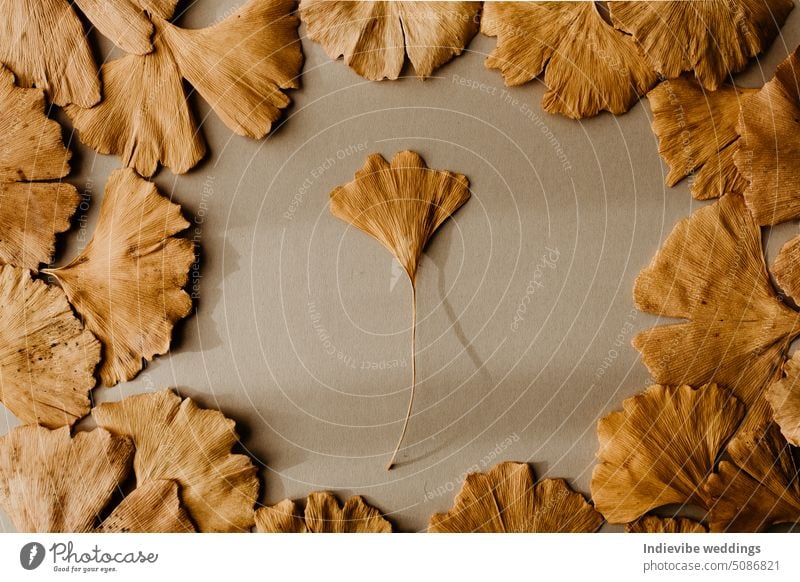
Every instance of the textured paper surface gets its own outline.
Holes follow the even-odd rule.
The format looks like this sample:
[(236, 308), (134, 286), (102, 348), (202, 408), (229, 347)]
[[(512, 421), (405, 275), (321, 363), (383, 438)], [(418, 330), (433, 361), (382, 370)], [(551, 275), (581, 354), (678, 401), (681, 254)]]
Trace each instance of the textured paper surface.
[[(304, 497), (315, 489), (362, 495), (404, 532), (425, 529), (429, 515), (449, 508), (466, 472), (486, 469), (502, 460), (532, 461), (539, 477), (564, 477), (586, 494), (596, 449), (595, 421), (649, 384), (648, 374), (630, 343), (634, 334), (655, 324), (657, 318), (636, 312), (631, 301), (633, 282), (677, 221), (695, 208), (686, 181), (668, 190), (645, 102), (620, 118), (605, 114), (581, 123), (546, 114), (539, 107), (544, 88), (539, 81), (507, 91), (498, 72), (483, 68), (495, 41), (478, 35), (464, 53), (423, 83), (414, 78), (368, 84), (340, 62), (331, 62), (319, 46), (304, 39), (305, 65), (301, 90), (290, 92), (294, 103), (284, 124), (261, 143), (234, 136), (197, 96), (194, 102), (211, 154), (188, 175), (177, 177), (161, 169), (154, 181), (183, 206), (193, 225), (188, 234), (202, 245), (201, 275), (192, 282), (198, 312), (179, 327), (172, 355), (156, 359), (135, 381), (94, 391), (96, 401), (116, 400), (127, 394), (175, 386), (184, 394), (237, 420), (244, 447), (262, 463), (263, 502)], [(410, 288), (399, 268), (379, 244), (328, 214), (329, 190), (351, 179), (369, 152), (390, 156), (406, 147), (420, 152), (430, 167), (467, 174), (474, 197), (437, 233), (427, 250), (418, 277), (418, 400), (398, 466), (389, 473), (384, 468), (398, 437), (408, 400)], [(75, 173), (68, 179), (84, 192), (87, 211), (59, 252), (61, 265), (89, 241), (107, 176), (119, 165), (118, 158), (96, 155), (73, 140)], [(737, 78), (742, 85), (759, 86), (800, 39), (800, 11), (795, 10), (768, 54)], [(200, 0), (178, 21), (184, 26), (204, 26), (232, 13), (236, 3)], [(790, 223), (766, 233), (770, 259), (798, 227)], [(3, 408), (2, 433), (17, 423)], [(3, 516), (0, 531), (12, 527)]]

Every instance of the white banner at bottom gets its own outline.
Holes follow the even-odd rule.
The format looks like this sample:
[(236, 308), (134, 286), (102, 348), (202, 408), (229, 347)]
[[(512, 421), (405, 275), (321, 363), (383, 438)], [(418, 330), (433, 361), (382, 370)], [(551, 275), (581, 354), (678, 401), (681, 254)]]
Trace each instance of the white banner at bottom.
[(660, 580), (719, 580), (796, 581), (800, 579), (800, 538), (790, 534), (606, 534), (454, 535), (430, 534), (354, 535), (197, 534), (0, 534), (0, 579), (14, 581), (81, 580), (136, 581), (177, 579), (230, 580), (232, 576), (247, 575), (259, 580), (381, 581), (386, 580), (458, 580), (541, 579)]

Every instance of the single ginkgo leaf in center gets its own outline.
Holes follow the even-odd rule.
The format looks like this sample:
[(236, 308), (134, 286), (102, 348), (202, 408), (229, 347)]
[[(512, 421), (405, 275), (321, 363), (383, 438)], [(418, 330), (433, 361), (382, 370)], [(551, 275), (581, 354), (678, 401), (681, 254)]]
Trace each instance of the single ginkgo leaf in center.
[(412, 356), (411, 360), (412, 378), (410, 402), (400, 439), (389, 464), (390, 469), (404, 437), (412, 408), (416, 384), (415, 345), (416, 305), (415, 282), (421, 255), (426, 245), (437, 229), (470, 198), (469, 181), (465, 176), (447, 171), (429, 169), (419, 154), (409, 151), (396, 153), (390, 164), (379, 154), (370, 155), (353, 181), (330, 192), (331, 212), (337, 217), (367, 233), (383, 244), (394, 256), (408, 275), (412, 289)]

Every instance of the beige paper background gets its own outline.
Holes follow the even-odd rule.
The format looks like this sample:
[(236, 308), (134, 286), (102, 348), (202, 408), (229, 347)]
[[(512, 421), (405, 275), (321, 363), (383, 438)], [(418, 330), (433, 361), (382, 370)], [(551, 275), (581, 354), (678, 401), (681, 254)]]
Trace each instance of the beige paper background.
[[(363, 495), (403, 531), (424, 530), (431, 513), (448, 509), (466, 471), (487, 468), (501, 460), (530, 460), (540, 477), (563, 477), (587, 495), (596, 446), (595, 421), (649, 384), (648, 374), (629, 341), (658, 320), (634, 310), (630, 293), (636, 273), (647, 264), (676, 222), (695, 208), (685, 181), (671, 190), (664, 186), (665, 167), (659, 158), (645, 101), (620, 118), (605, 114), (578, 123), (541, 111), (542, 82), (505, 90), (500, 73), (483, 68), (495, 39), (477, 36), (466, 51), (426, 81), (366, 82), (304, 37), (305, 65), (301, 90), (290, 92), (294, 103), (282, 127), (260, 143), (232, 135), (200, 98), (192, 98), (211, 152), (204, 162), (184, 177), (162, 170), (154, 179), (196, 222), (187, 235), (201, 242), (203, 259), (195, 315), (178, 328), (172, 354), (155, 360), (134, 382), (93, 392), (97, 402), (169, 386), (235, 419), (245, 448), (262, 464), (263, 503), (303, 497), (316, 489)], [(418, 398), (399, 467), (388, 473), (384, 467), (398, 437), (407, 404), (409, 375), (409, 287), (382, 246), (329, 215), (328, 191), (351, 178), (369, 152), (390, 156), (405, 147), (420, 152), (430, 166), (467, 174), (474, 198), (438, 233), (428, 248), (418, 278)], [(91, 207), (66, 242), (58, 263), (65, 263), (90, 237), (107, 175), (120, 165), (116, 157), (99, 156), (73, 139), (74, 171), (69, 180), (85, 192)], [(771, 50), (736, 80), (747, 86), (759, 86), (800, 39), (800, 10), (795, 10)], [(229, 0), (198, 0), (179, 22), (188, 27), (204, 26), (225, 17), (238, 4)], [(798, 227), (789, 223), (766, 236), (770, 257)], [(2, 408), (2, 433), (18, 424)], [(10, 522), (1, 516), (0, 531), (11, 531)], [(109, 55), (108, 43), (98, 43), (100, 54)]]

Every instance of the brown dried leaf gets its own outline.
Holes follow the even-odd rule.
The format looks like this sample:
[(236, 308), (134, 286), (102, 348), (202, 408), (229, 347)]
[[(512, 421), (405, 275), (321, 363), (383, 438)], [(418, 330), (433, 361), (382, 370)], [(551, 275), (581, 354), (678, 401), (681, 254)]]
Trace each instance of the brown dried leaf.
[(797, 304), (800, 299), (800, 236), (796, 236), (782, 246), (772, 266), (772, 273), (780, 289)]
[(391, 470), (404, 438), (413, 406), (416, 384), (416, 297), (415, 284), (418, 265), (425, 246), (438, 228), (470, 198), (469, 183), (465, 176), (446, 171), (428, 169), (423, 159), (415, 152), (403, 151), (396, 154), (390, 164), (379, 154), (370, 155), (361, 170), (356, 173), (355, 180), (330, 192), (330, 208), (333, 215), (369, 234), (385, 246), (394, 256), (407, 273), (412, 287), (411, 384), (409, 405), (399, 440), (388, 466)]
[(783, 435), (790, 444), (800, 447), (800, 352), (795, 352), (792, 357), (785, 362), (782, 377), (773, 383), (767, 390), (765, 396), (772, 409), (774, 421), (779, 427)]
[(743, 104), (739, 127), (741, 135), (739, 152), (735, 155), (735, 164), (748, 183), (744, 194), (749, 208), (760, 225), (772, 225), (800, 217), (800, 189), (797, 185), (800, 179), (800, 84), (800, 47), (777, 67), (774, 78), (763, 86), (761, 90)]
[(103, 404), (93, 409), (92, 415), (98, 425), (115, 433), (131, 437), (136, 447), (134, 469), (139, 487), (158, 479), (174, 480), (179, 484), (183, 504), (199, 530), (205, 532), (246, 531), (253, 525), (255, 503), (259, 486), (255, 467), (247, 456), (230, 453), (238, 439), (233, 422), (218, 411), (201, 409), (189, 398), (183, 400), (169, 389), (155, 393), (132, 396), (119, 402)]
[(470, 197), (467, 178), (463, 175), (441, 170), (430, 170), (417, 152), (403, 151), (395, 154), (390, 165), (380, 154), (370, 155), (361, 170), (356, 173), (355, 180), (332, 191), (330, 209), (335, 216), (371, 235), (388, 249), (403, 267), (413, 284), (421, 255), (428, 241), (443, 222), (459, 209)]
[(737, 127), (741, 102), (758, 91), (753, 89), (740, 89), (727, 85), (714, 92), (707, 92), (696, 80), (680, 77), (660, 84), (647, 95), (653, 115), (652, 129), (659, 141), (659, 152), (670, 168), (666, 181), (667, 185), (672, 186), (693, 172), (700, 169), (691, 187), (692, 195), (697, 199), (704, 200), (718, 197), (729, 192), (743, 193), (746, 184), (733, 163), (733, 156), (738, 146), (738, 136)]
[(687, 518), (680, 517), (676, 518), (663, 518), (655, 516), (646, 516), (634, 522), (627, 524), (625, 529), (626, 533), (707, 533), (707, 528), (702, 524)]
[(136, 0), (75, 0), (75, 3), (101, 33), (127, 53), (138, 54), (145, 54), (150, 52), (153, 47), (150, 39), (153, 33), (153, 27), (149, 18)]
[(414, 1), (410, 2), (302, 0), (300, 4), (300, 15), (307, 28), (308, 38), (321, 44), (329, 57), (335, 60), (341, 57), (359, 75), (369, 80), (396, 79), (401, 75), (406, 53), (420, 79), (429, 77), (434, 70), (461, 54), (478, 29), (477, 18), (481, 3), (460, 1), (448, 2)]
[(182, 30), (153, 13), (156, 34), (153, 52), (144, 56), (128, 55), (103, 66), (105, 100), (89, 110), (71, 106), (67, 111), (85, 143), (100, 152), (119, 155), (125, 164), (147, 177), (155, 172), (160, 162), (177, 174), (188, 172), (205, 155), (205, 145), (188, 105), (183, 85), (184, 77), (205, 98), (227, 126), (237, 134), (257, 138), (263, 138), (291, 101), (281, 90), (298, 87), (303, 58), (297, 31), (299, 19), (292, 14), (294, 0), (251, 0), (234, 14), (212, 27), (196, 30)]
[(304, 515), (300, 514), (299, 509), (295, 503), (287, 499), (273, 506), (259, 509), (256, 513), (256, 531), (260, 533), (391, 533), (391, 524), (383, 518), (378, 510), (367, 504), (361, 496), (350, 497), (342, 508), (334, 495), (328, 492), (315, 492), (308, 495)]
[(752, 532), (761, 530), (773, 524), (800, 522), (800, 482), (790, 448), (774, 424), (770, 423), (757, 430), (740, 430), (727, 448), (733, 462), (721, 461), (717, 473), (710, 475), (705, 486), (708, 497), (713, 500), (711, 507), (710, 531), (719, 532), (731, 531), (740, 532)]
[(288, 499), (286, 499), (273, 506), (266, 506), (257, 510), (255, 514), (255, 525), (257, 533), (308, 533), (304, 519), (296, 503)]
[(37, 270), (40, 264), (51, 262), (55, 249), (55, 239), (57, 234), (67, 231), (70, 226), (70, 219), (80, 201), (80, 197), (74, 187), (65, 183), (0, 183), (0, 230), (3, 234), (0, 243), (0, 262), (33, 270)]
[(64, 289), (71, 303), (84, 320), (86, 325), (103, 343), (104, 360), (100, 368), (101, 379), (108, 386), (132, 379), (142, 368), (142, 359), (149, 361), (156, 355), (168, 353), (173, 324), (191, 312), (192, 301), (183, 288), (187, 283), (189, 270), (195, 259), (192, 241), (172, 237), (190, 225), (181, 215), (180, 207), (160, 195), (155, 185), (140, 178), (132, 170), (122, 169), (114, 172), (109, 178), (101, 205), (97, 226), (93, 237), (78, 257), (64, 267), (42, 271), (54, 276)]
[(523, 84), (540, 75), (545, 68), (544, 84), (549, 88), (543, 99), (543, 106), (546, 111), (577, 119), (591, 117), (604, 110), (617, 114), (626, 112), (655, 84), (657, 77), (630, 38), (616, 30), (604, 20), (594, 2), (488, 2), (484, 6), (480, 30), (486, 35), (498, 37), (497, 47), (486, 61), (486, 66), (501, 71), (508, 86)]
[(299, 19), (293, 13), (296, 0), (251, 0), (231, 16), (211, 27), (198, 30), (181, 29), (161, 19), (156, 19), (157, 28), (174, 57), (181, 74), (206, 100), (229, 128), (237, 134), (257, 139), (264, 137), (291, 101), (281, 90), (298, 88), (303, 59), (298, 33)]
[(128, 495), (123, 500), (103, 522), (97, 530), (102, 533), (175, 533), (194, 532), (195, 529), (181, 504), (177, 482), (170, 480), (153, 480), (138, 487)]
[(154, 52), (143, 56), (129, 55), (102, 65), (105, 99), (90, 110), (75, 106), (66, 107), (66, 111), (79, 133), (82, 142), (103, 154), (114, 154), (120, 156), (124, 165), (132, 168), (145, 177), (153, 175), (161, 163), (177, 174), (185, 173), (197, 164), (206, 153), (205, 143), (187, 103), (181, 74), (172, 55), (161, 39), (156, 37)]
[(0, 267), (0, 401), (24, 423), (35, 423), (54, 428), (65, 425), (70, 425), (87, 414), (90, 408), (89, 393), (95, 385), (94, 370), (100, 359), (100, 344), (89, 331), (85, 330), (73, 313), (62, 290), (38, 280), (32, 280), (29, 271), (6, 265)]
[(667, 385), (718, 383), (732, 390), (749, 407), (760, 397), (767, 382), (772, 378), (791, 342), (800, 332), (800, 316), (777, 299), (767, 274), (761, 243), (760, 229), (748, 211), (741, 196), (729, 193), (713, 204), (699, 209), (677, 225), (651, 263), (637, 278), (633, 298), (638, 309), (661, 316), (684, 319), (688, 322), (656, 327), (640, 334), (633, 341), (656, 382)]
[(60, 124), (45, 115), (45, 103), (43, 91), (16, 87), (14, 74), (8, 69), (0, 65), (0, 182), (36, 181), (61, 178), (70, 172), (69, 163), (71, 154), (63, 144)]
[(60, 125), (45, 115), (44, 93), (40, 90), (15, 87), (13, 73), (0, 64), (0, 231), (2, 235), (0, 242), (0, 262), (34, 270), (42, 263), (50, 262), (54, 253), (56, 235), (67, 230), (70, 225), (70, 218), (79, 204), (79, 195), (74, 187), (65, 183), (24, 184), (17, 181), (59, 179), (69, 172), (70, 151), (66, 149), (62, 141)]
[(20, 85), (24, 87), (37, 87), (47, 92), (54, 103), (62, 106), (72, 102), (88, 108), (100, 100), (100, 85), (96, 66), (86, 39), (82, 24), (66, 0), (13, 0), (0, 2), (0, 61), (14, 72)]
[(534, 485), (534, 474), (527, 463), (502, 462), (486, 473), (473, 473), (468, 476), (451, 509), (446, 513), (435, 514), (431, 518), (428, 531), (434, 533), (565, 533), (592, 532), (597, 531), (604, 519), (581, 494), (573, 491), (563, 479), (544, 479)]
[(750, 57), (754, 57), (770, 45), (794, 5), (792, 0), (716, 0), (694, 1), (676, 0), (660, 1), (609, 1), (611, 20), (616, 27), (632, 35), (654, 68), (666, 78), (675, 78), (685, 71), (694, 71), (696, 77), (706, 89), (714, 91), (733, 73), (740, 71), (747, 65)]
[(39, 426), (22, 426), (0, 438), (0, 504), (10, 517), (16, 529), (21, 532), (66, 532), (75, 533), (91, 531), (98, 516), (129, 472), (133, 448), (129, 439), (113, 435), (102, 429), (79, 433), (71, 438), (68, 426), (52, 431)]
[(592, 496), (598, 510), (610, 523), (628, 523), (658, 507), (675, 503), (690, 503), (705, 507), (706, 503), (701, 486), (707, 475), (712, 471), (716, 457), (736, 429), (744, 415), (744, 406), (725, 390), (712, 384), (696, 389), (686, 385), (675, 388), (657, 385), (623, 402), (623, 411), (611, 413), (598, 423), (599, 449), (597, 455), (600, 462), (594, 469), (591, 482)]

